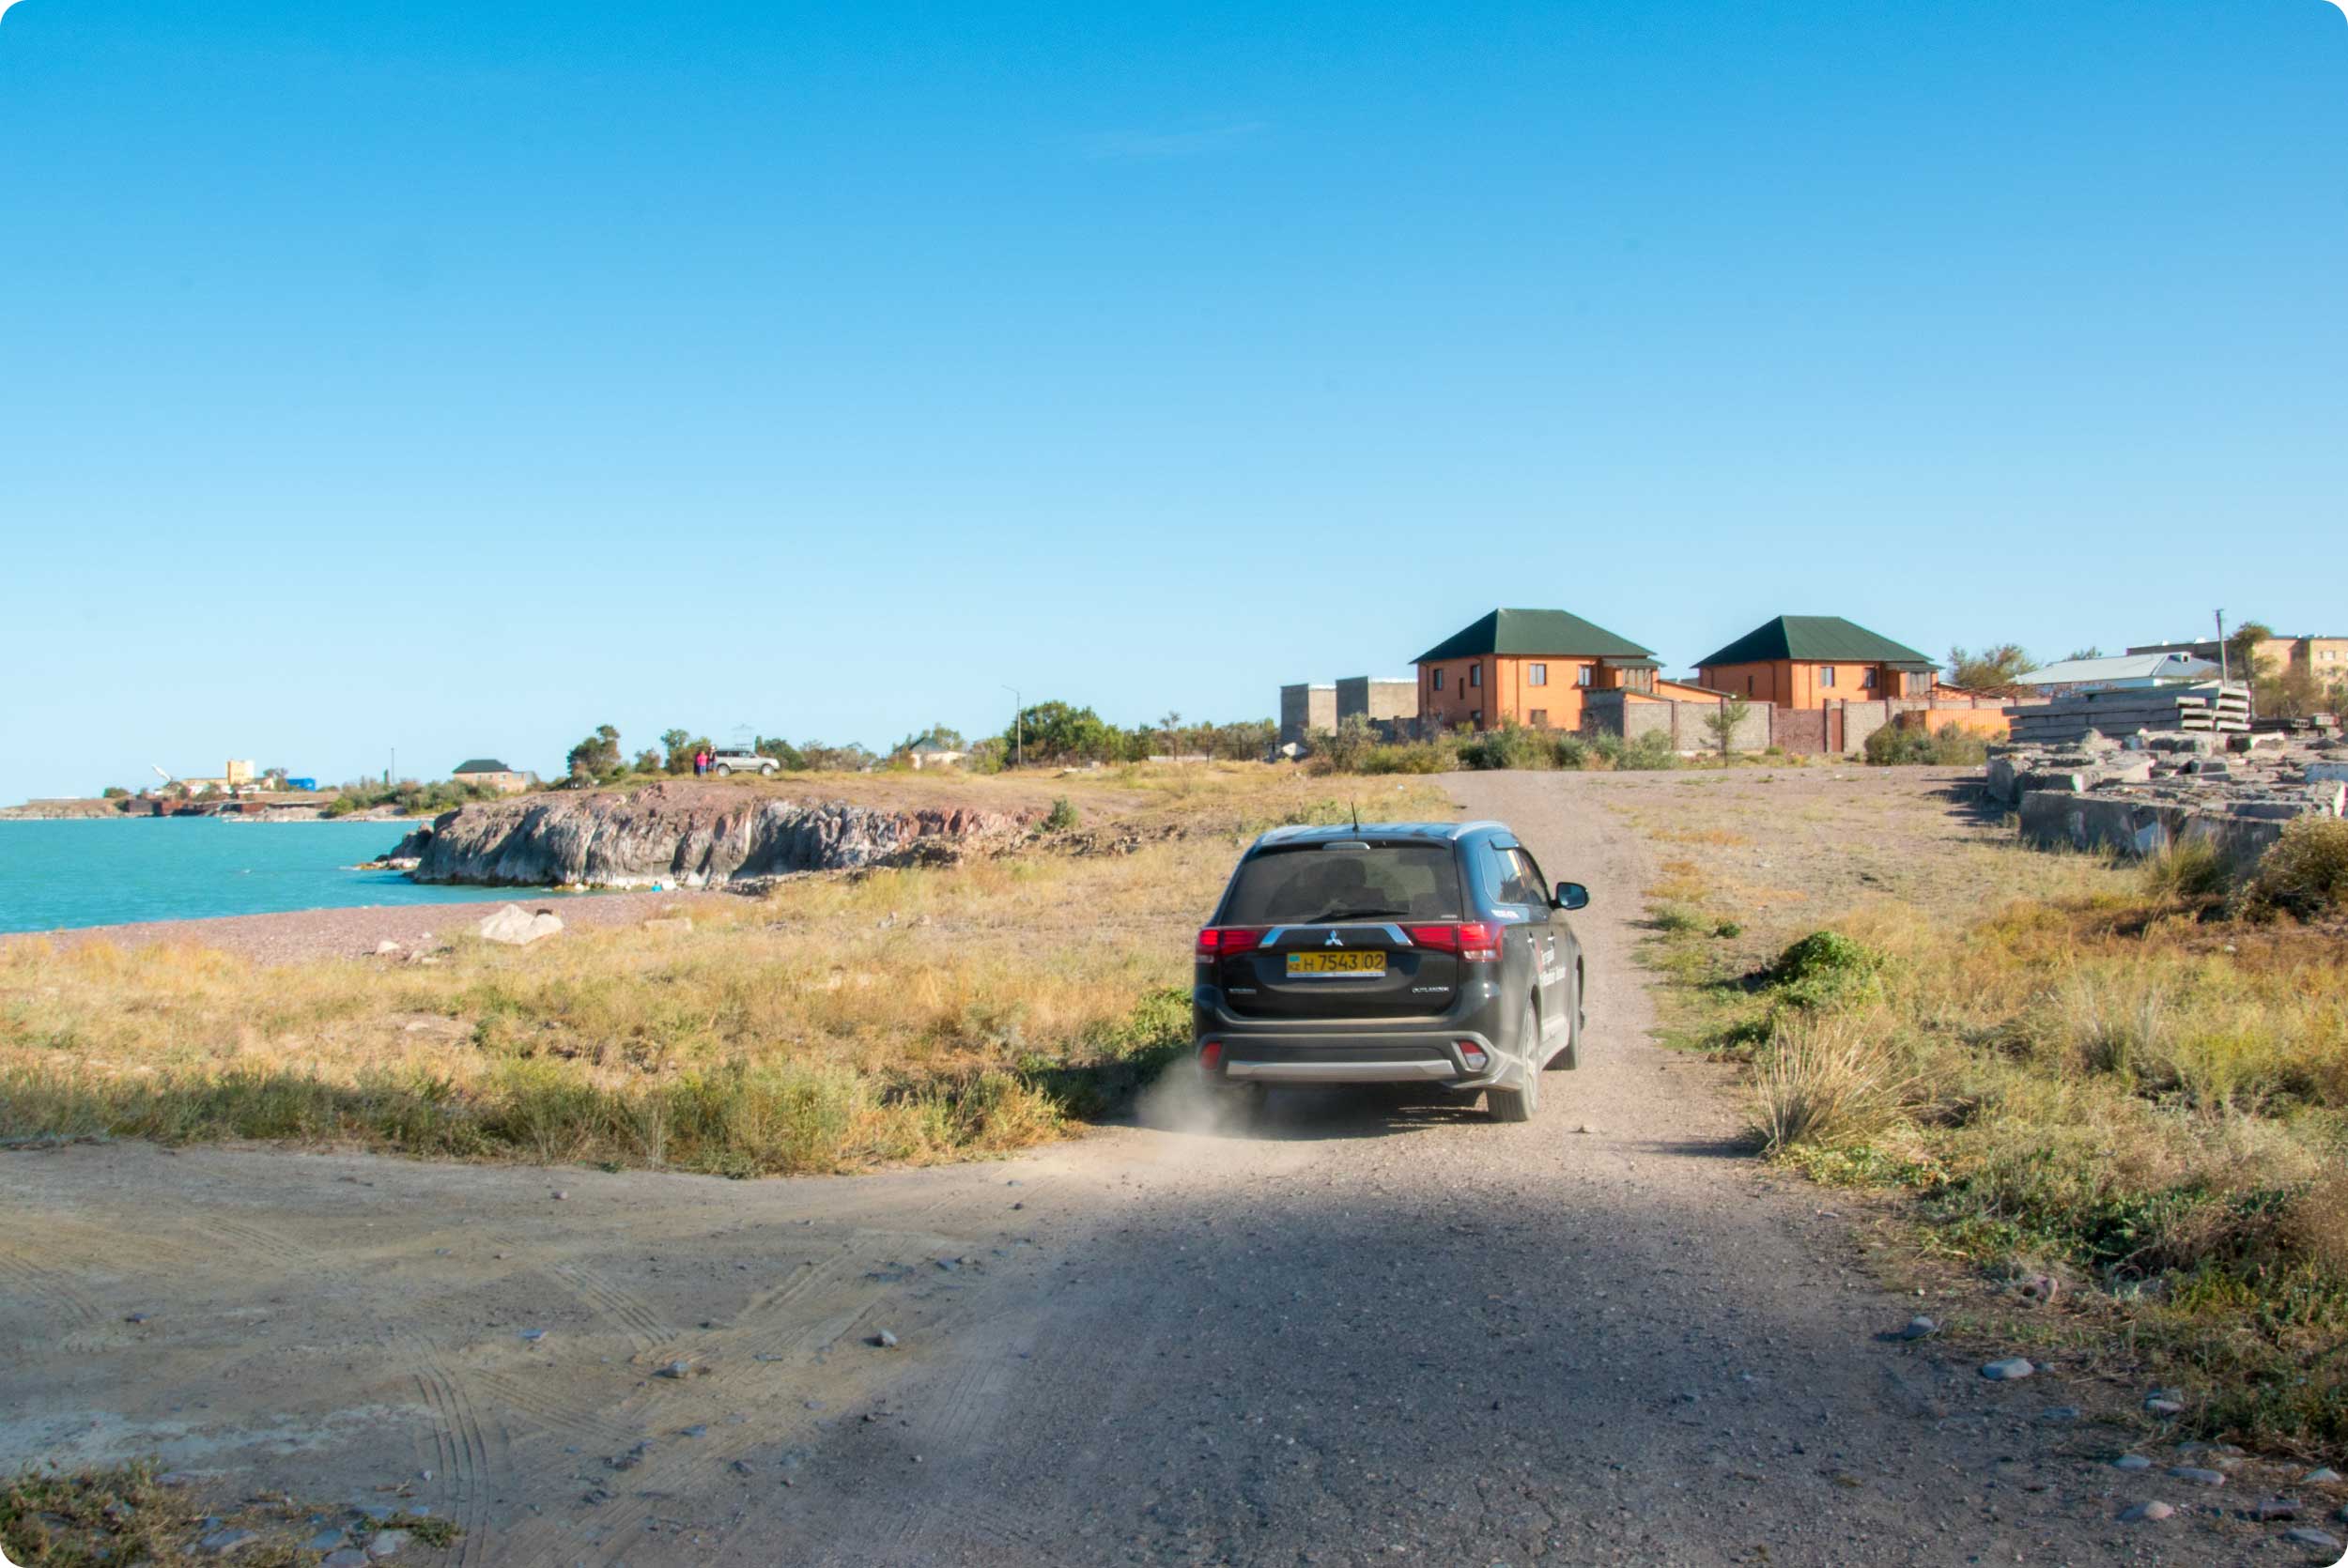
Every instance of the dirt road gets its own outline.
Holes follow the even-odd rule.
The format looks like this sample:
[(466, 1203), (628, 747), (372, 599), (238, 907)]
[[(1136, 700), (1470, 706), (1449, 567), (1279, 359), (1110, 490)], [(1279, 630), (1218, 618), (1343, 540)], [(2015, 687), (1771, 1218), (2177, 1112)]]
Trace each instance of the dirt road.
[(233, 1151), (84, 1146), (0, 1156), (0, 1464), (156, 1454), (229, 1492), (273, 1486), (324, 1503), (379, 1501), (397, 1483), (466, 1530), (445, 1559), (465, 1564), (1685, 1563), (2230, 1562), (2236, 1550), (2209, 1522), (2113, 1523), (2139, 1490), (2103, 1463), (2111, 1440), (2041, 1414), (2066, 1399), (2047, 1379), (1992, 1386), (1968, 1359), (1878, 1340), (1915, 1309), (1861, 1276), (1825, 1195), (1769, 1177), (1731, 1148), (1736, 1118), (1715, 1070), (1657, 1051), (1632, 948), (1649, 855), (1600, 802), (1603, 776), (1511, 775), (1459, 780), (1468, 808), (1517, 823), (1551, 874), (1586, 882), (1592, 1019), (1583, 1070), (1557, 1078), (1538, 1121), (1505, 1128), (1453, 1104), (1377, 1095), (1280, 1100), (1257, 1134), (1125, 1127), (1014, 1161), (850, 1179), (750, 1182)]

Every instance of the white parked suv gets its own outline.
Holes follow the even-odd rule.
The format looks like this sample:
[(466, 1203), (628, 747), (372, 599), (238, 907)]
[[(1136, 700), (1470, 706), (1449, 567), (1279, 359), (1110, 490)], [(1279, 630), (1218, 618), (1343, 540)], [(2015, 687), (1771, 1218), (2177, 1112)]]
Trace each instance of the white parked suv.
[(780, 771), (780, 764), (775, 759), (752, 752), (735, 749), (713, 751), (709, 771), (717, 776), (727, 776), (736, 772), (754, 772), (765, 776), (771, 776)]

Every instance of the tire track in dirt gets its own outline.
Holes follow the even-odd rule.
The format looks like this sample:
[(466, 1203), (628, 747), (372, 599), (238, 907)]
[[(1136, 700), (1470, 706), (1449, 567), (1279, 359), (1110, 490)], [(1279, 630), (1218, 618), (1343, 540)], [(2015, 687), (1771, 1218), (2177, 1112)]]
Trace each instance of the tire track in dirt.
[[(376, 1347), (395, 1358), (434, 1420), (432, 1429), (434, 1503), (461, 1529), (453, 1561), (468, 1565), (482, 1554), (488, 1481), (498, 1468), (472, 1404), (430, 1335), (393, 1317), (374, 1318)], [(288, 1275), (328, 1280), (347, 1289), (363, 1290), (365, 1282), (339, 1256), (282, 1232), (237, 1219), (207, 1216), (197, 1225), (227, 1245), (247, 1247)]]

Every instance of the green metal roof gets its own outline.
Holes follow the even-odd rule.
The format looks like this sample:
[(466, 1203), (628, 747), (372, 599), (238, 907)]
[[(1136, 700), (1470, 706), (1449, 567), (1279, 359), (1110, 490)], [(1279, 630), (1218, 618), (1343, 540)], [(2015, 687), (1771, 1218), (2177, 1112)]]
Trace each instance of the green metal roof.
[(453, 776), (460, 776), (466, 775), (513, 772), (502, 761), (492, 759), (472, 759), (460, 763), (454, 771)]
[(1882, 637), (1840, 617), (1779, 616), (1696, 663), (1698, 669), (1782, 660), (1807, 662), (1875, 663), (1937, 668), (1928, 655)]
[(1503, 608), (1491, 611), (1419, 656), (1418, 663), (1485, 654), (1576, 656), (1638, 658), (1650, 656), (1651, 651), (1563, 610)]

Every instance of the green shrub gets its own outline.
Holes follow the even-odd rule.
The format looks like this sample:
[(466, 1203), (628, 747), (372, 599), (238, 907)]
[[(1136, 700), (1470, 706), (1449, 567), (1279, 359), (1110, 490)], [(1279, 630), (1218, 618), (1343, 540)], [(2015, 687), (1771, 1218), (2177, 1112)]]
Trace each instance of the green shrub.
[(1621, 746), (1614, 761), (1614, 765), (1619, 769), (1632, 771), (1659, 771), (1677, 768), (1680, 761), (1668, 736), (1651, 732)]
[(1554, 765), (1554, 753), (1543, 732), (1511, 723), (1465, 742), (1458, 748), (1460, 764), (1474, 770), (1522, 770)]
[(2253, 912), (2283, 911), (2304, 920), (2322, 916), (2348, 907), (2348, 820), (2309, 816), (2287, 823), (2278, 841), (2264, 853), (2250, 883), (2248, 903)]
[(1768, 984), (1779, 1001), (1797, 1008), (1818, 1009), (1869, 1000), (1880, 995), (1879, 973), (1886, 958), (1880, 950), (1835, 931), (1817, 931), (1789, 945), (1769, 972)]
[(1923, 765), (1957, 766), (1977, 765), (1986, 761), (1986, 741), (1953, 723), (1943, 725), (1938, 732), (1928, 732), (1921, 727), (1888, 724), (1869, 734), (1862, 746), (1865, 762), (1875, 765)]
[(1078, 825), (1079, 814), (1069, 799), (1063, 796), (1056, 798), (1042, 824), (1043, 831), (1064, 831), (1073, 829)]
[(1361, 759), (1358, 771), (1366, 775), (1430, 774), (1447, 771), (1457, 763), (1454, 755), (1442, 744), (1419, 742), (1376, 746)]
[(1558, 735), (1551, 742), (1552, 754), (1556, 766), (1567, 769), (1583, 769), (1588, 765), (1591, 754), (1589, 746), (1576, 735)]

